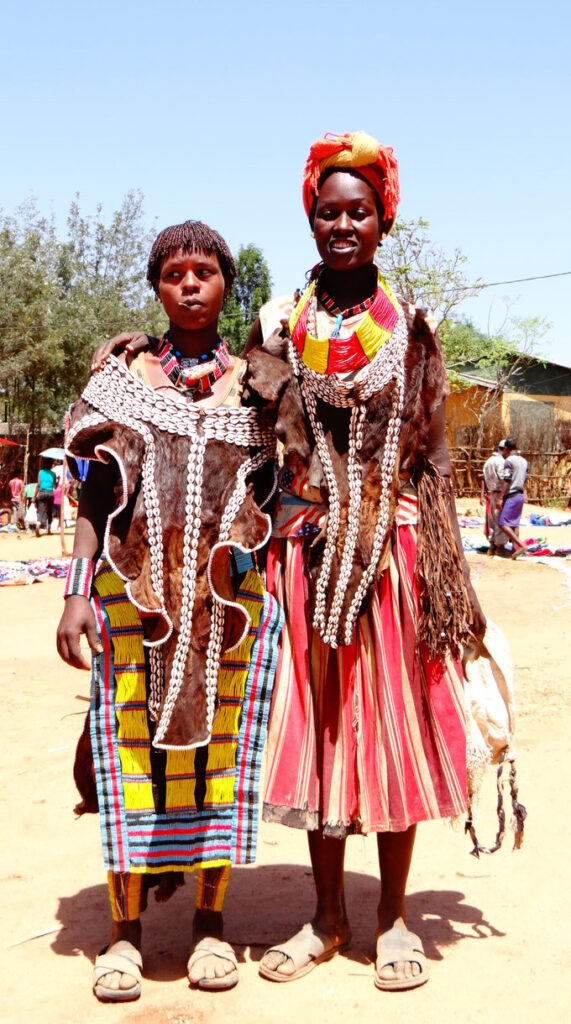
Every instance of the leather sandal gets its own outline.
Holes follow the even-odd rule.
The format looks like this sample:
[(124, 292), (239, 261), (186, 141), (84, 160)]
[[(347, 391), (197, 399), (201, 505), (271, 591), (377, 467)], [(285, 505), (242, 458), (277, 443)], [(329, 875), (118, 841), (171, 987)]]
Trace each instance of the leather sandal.
[[(330, 959), (347, 948), (349, 943), (335, 943), (323, 932), (308, 923), (289, 940), (266, 951), (259, 967), (259, 974), (267, 979), (279, 982), (287, 982), (296, 980), (313, 970), (317, 965)], [(264, 963), (264, 959), (271, 953), (280, 953), (287, 959), (291, 960), (295, 969), (292, 974), (285, 974), (276, 969), (269, 968)]]

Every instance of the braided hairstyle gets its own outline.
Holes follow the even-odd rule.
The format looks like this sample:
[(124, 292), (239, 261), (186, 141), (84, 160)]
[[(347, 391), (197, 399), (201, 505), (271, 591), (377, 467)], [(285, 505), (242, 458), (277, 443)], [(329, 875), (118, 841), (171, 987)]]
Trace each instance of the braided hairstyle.
[(156, 294), (162, 263), (165, 258), (179, 251), (184, 253), (201, 252), (208, 256), (215, 255), (218, 260), (227, 291), (231, 290), (237, 273), (234, 261), (226, 242), (219, 233), (200, 221), (188, 220), (183, 223), (168, 227), (159, 233), (154, 242), (149, 256), (147, 268), (147, 280)]

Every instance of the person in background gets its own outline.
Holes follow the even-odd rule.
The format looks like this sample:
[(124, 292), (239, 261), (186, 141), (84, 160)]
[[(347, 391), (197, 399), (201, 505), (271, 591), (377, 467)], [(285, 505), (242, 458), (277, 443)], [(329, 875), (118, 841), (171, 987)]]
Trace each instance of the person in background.
[(52, 464), (51, 460), (42, 459), (38, 477), (38, 488), (36, 501), (38, 521), (36, 527), (36, 536), (39, 537), (41, 529), (45, 529), (48, 534), (51, 529), (51, 524), (53, 515), (54, 495), (56, 482), (56, 478), (52, 468)]
[(519, 527), (525, 498), (524, 490), (528, 469), (528, 463), (518, 450), (516, 439), (512, 436), (500, 442), (500, 452), (504, 456), (503, 483), (502, 497), (503, 501), (498, 520), (498, 525), (514, 546), (512, 558), (516, 558), (526, 550), (519, 538)]
[(20, 516), (20, 507), (22, 498), (23, 486), (23, 480), (16, 474), (9, 482), (9, 487), (12, 510), (12, 517), (13, 525), (17, 526)]
[(59, 528), (61, 513), (61, 508), (63, 497), (63, 490), (62, 486), (63, 478), (63, 464), (59, 464), (59, 465), (52, 467), (56, 479), (54, 491), (53, 514), (53, 520), (56, 530)]
[(498, 527), (498, 519), (501, 508), (504, 483), (503, 473), (504, 469), (504, 460), (499, 444), (494, 446), (492, 454), (486, 461), (483, 467), (483, 474), (481, 492), (481, 503), (485, 505), (485, 523), (484, 532), (489, 542), (489, 553), (492, 557), (497, 551), (503, 552), (507, 537)]

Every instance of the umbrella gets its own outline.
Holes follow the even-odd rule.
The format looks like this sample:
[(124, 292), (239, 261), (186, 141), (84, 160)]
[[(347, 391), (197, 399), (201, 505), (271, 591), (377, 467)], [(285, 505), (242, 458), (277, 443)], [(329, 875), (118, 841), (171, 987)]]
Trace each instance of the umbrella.
[(64, 449), (59, 447), (50, 447), (41, 452), (40, 451), (40, 456), (47, 458), (55, 459), (59, 460), (63, 460), (65, 455)]
[(15, 442), (11, 440), (3, 438), (0, 438), (0, 444), (4, 445), (15, 446), (21, 447), (22, 445), (17, 442)]

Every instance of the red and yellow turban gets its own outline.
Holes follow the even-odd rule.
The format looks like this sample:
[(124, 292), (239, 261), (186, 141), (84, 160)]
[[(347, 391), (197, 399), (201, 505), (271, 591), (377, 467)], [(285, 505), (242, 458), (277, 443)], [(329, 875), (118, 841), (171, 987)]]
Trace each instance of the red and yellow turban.
[(303, 201), (308, 218), (311, 214), (315, 198), (318, 194), (318, 186), (321, 175), (329, 168), (352, 168), (365, 178), (379, 196), (385, 213), (384, 230), (389, 232), (393, 225), (400, 196), (398, 177), (398, 166), (391, 147), (385, 147), (371, 136), (362, 131), (340, 135), (329, 133), (315, 142), (311, 147), (304, 171), (303, 184)]

